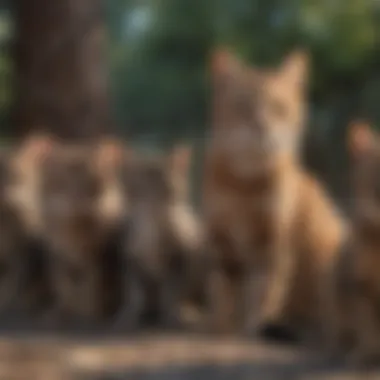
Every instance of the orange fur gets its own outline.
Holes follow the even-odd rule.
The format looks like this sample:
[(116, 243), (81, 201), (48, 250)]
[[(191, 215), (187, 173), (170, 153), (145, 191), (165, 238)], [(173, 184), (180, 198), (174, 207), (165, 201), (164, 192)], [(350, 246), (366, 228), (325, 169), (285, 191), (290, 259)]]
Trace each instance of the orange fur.
[(326, 307), (333, 308), (331, 293), (332, 270), (345, 234), (345, 224), (329, 197), (320, 184), (307, 173), (299, 163), (298, 154), (299, 141), (302, 136), (305, 113), (305, 87), (307, 80), (307, 60), (304, 54), (297, 52), (289, 56), (277, 70), (254, 71), (224, 52), (222, 64), (214, 66), (214, 96), (212, 135), (207, 152), (204, 181), (204, 205), (209, 242), (216, 255), (215, 269), (210, 284), (216, 319), (212, 323), (218, 330), (231, 329), (231, 318), (235, 313), (235, 323), (242, 323), (245, 330), (251, 331), (266, 322), (278, 322), (285, 317), (306, 319), (309, 324), (315, 313), (315, 296)]

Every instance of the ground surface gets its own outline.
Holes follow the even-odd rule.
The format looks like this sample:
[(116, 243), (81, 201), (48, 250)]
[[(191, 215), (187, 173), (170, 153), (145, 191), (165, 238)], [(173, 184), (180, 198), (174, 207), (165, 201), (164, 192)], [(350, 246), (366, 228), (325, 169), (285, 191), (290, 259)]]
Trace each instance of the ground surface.
[(49, 333), (34, 333), (17, 330), (3, 332), (0, 338), (0, 380), (121, 380), (125, 379), (152, 380), (204, 380), (215, 379), (230, 380), (250, 379), (269, 380), (287, 380), (298, 379), (323, 380), (380, 379), (380, 372), (370, 374), (361, 374), (336, 366), (324, 364), (319, 358), (304, 349), (229, 339), (214, 339), (189, 335), (167, 335), (152, 333), (136, 338), (89, 336), (66, 336)]

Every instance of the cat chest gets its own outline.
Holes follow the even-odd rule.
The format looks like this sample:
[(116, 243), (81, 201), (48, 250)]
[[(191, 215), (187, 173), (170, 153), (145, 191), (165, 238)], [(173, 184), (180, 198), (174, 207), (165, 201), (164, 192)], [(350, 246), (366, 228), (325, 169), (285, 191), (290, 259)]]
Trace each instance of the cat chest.
[(245, 198), (236, 198), (232, 199), (227, 197), (220, 199), (214, 203), (214, 209), (212, 213), (211, 223), (226, 234), (234, 245), (243, 249), (251, 249), (257, 246), (267, 244), (270, 238), (273, 228), (273, 207), (270, 197), (261, 196), (263, 197)]

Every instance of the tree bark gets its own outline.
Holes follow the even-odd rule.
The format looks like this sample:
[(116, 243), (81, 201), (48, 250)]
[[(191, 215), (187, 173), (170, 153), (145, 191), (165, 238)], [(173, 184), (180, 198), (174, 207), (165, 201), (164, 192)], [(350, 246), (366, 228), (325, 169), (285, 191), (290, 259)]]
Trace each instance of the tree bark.
[(59, 138), (76, 141), (84, 139), (95, 138), (109, 130), (110, 126), (107, 83), (106, 46), (106, 33), (101, 0), (18, 0), (15, 12), (16, 34), (14, 56), (16, 88), (16, 101), (13, 116), (15, 137), (21, 138), (33, 131), (46, 130)]

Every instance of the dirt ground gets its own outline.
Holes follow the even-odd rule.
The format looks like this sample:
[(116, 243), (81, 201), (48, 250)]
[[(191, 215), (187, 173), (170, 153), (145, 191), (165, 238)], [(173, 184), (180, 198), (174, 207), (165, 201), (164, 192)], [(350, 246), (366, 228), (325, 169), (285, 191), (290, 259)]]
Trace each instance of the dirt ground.
[(380, 379), (380, 372), (360, 373), (334, 365), (328, 365), (315, 355), (305, 349), (230, 339), (209, 338), (191, 335), (165, 335), (157, 333), (147, 333), (136, 338), (101, 336), (58, 335), (57, 333), (29, 332), (14, 329), (2, 332), (0, 339), (0, 380), (133, 380), (204, 380), (212, 379), (231, 380), (290, 380), (294, 379), (321, 380)]

